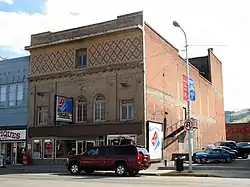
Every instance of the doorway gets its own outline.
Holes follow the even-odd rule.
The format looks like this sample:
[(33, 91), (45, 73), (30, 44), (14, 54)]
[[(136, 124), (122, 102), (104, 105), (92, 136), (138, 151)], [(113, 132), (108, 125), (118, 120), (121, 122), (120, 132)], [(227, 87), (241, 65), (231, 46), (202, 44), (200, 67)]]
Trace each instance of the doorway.
[(95, 146), (95, 141), (77, 141), (76, 144), (76, 152), (77, 154), (81, 154), (87, 150), (88, 149), (94, 146)]

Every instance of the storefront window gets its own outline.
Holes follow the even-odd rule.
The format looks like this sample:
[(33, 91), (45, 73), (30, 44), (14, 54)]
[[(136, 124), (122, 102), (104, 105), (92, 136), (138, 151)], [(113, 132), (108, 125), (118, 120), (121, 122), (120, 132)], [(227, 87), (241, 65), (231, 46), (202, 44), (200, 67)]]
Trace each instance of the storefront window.
[(136, 140), (135, 136), (130, 136), (131, 135), (127, 136), (108, 136), (108, 145), (124, 145), (135, 144)]
[(76, 141), (74, 140), (56, 140), (56, 158), (66, 158), (70, 155), (75, 155), (76, 153)]
[(32, 155), (33, 159), (41, 159), (42, 151), (42, 141), (40, 140), (33, 140), (33, 146), (32, 144), (33, 150), (33, 151)]
[(42, 157), (46, 159), (47, 158), (53, 158), (53, 141), (49, 139), (50, 140), (44, 140), (44, 157)]

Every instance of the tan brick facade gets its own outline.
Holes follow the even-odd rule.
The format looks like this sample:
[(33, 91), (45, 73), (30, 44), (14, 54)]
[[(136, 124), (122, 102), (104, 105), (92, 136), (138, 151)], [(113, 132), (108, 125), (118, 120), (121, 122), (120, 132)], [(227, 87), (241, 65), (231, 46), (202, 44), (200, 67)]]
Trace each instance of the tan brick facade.
[[(146, 119), (163, 123), (164, 111), (168, 112), (167, 118), (168, 130), (173, 130), (171, 126), (182, 123), (183, 117), (183, 109), (186, 105), (182, 98), (182, 76), (185, 72), (185, 65), (183, 61), (178, 55), (178, 51), (148, 26), (143, 23), (143, 16), (140, 12), (122, 16), (112, 21), (55, 33), (47, 32), (31, 36), (31, 46), (26, 48), (31, 54), (29, 92), (29, 135), (30, 139), (45, 137), (63, 137), (67, 134), (76, 139), (80, 138), (106, 135), (110, 133), (117, 134), (137, 134), (139, 144), (145, 145), (145, 127)], [(221, 75), (221, 64), (210, 51), (213, 84), (203, 79), (195, 68), (191, 67), (191, 75), (195, 82), (197, 97), (196, 101), (192, 104), (193, 117), (198, 120), (198, 128), (195, 132), (194, 140), (197, 148), (225, 137), (224, 116), (222, 80)], [(55, 106), (54, 99), (55, 94), (76, 98), (82, 95), (87, 99), (87, 123), (57, 126), (54, 121)], [(101, 94), (106, 98), (105, 123), (93, 123), (93, 102), (96, 94)], [(120, 102), (124, 99), (133, 99), (134, 120), (129, 122), (120, 122)], [(49, 106), (49, 123), (43, 127), (37, 127), (37, 106)], [(88, 64), (87, 68), (80, 69), (76, 68), (76, 49), (87, 48)], [(172, 152), (185, 152), (187, 148), (186, 143), (179, 138), (166, 148), (167, 158), (171, 156)], [(125, 82), (126, 87), (122, 86)]]

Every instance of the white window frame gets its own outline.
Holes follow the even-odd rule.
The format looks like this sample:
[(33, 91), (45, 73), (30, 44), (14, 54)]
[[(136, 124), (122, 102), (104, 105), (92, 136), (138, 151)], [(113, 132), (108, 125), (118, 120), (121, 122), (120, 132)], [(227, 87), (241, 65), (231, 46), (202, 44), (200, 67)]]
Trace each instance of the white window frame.
[[(78, 119), (78, 112), (79, 106), (83, 107), (85, 104), (86, 110), (86, 114), (87, 112), (88, 114), (87, 107), (87, 101), (86, 100), (84, 101), (79, 101), (79, 99), (76, 103), (76, 122), (79, 123), (86, 123), (87, 122), (87, 113), (86, 115), (86, 120), (80, 121)], [(83, 116), (83, 108), (82, 110), (82, 118)]]
[[(47, 125), (48, 123), (48, 118), (47, 121), (44, 119), (43, 118), (43, 123), (40, 123), (40, 113), (47, 113), (47, 118), (49, 114), (48, 113), (48, 108), (45, 106), (39, 106), (38, 108), (37, 117), (37, 121), (38, 119), (37, 124), (40, 125)], [(47, 109), (44, 109), (45, 108)]]
[[(17, 83), (16, 93), (17, 91), (16, 95), (16, 99), (17, 101), (21, 101), (24, 100), (24, 84), (23, 83), (19, 83), (18, 85)], [(19, 92), (20, 91), (22, 91), (22, 98), (20, 99), (18, 98)], [(22, 89), (19, 88), (20, 86), (21, 88)], [(20, 90), (19, 91), (19, 89), (20, 89)]]
[[(93, 110), (94, 108), (93, 115), (94, 113), (93, 117), (94, 117), (93, 121), (96, 122), (101, 122), (105, 121), (106, 117), (106, 108), (105, 104), (106, 106), (106, 101), (104, 96), (100, 95), (101, 96), (96, 97), (94, 101), (94, 105)], [(104, 119), (100, 119), (101, 117), (102, 107), (99, 107), (100, 111), (99, 110), (100, 115), (98, 119), (96, 119), (96, 111), (95, 113), (96, 109), (96, 105), (98, 105), (102, 106), (103, 103), (104, 109)], [(97, 100), (98, 97), (102, 97), (105, 99), (101, 100)]]
[[(7, 85), (1, 85), (0, 88), (0, 102), (6, 102), (7, 100)], [(2, 90), (4, 90), (6, 91), (2, 94)], [(2, 95), (4, 96), (4, 100), (2, 100)], [(4, 88), (5, 89), (3, 89), (3, 88)]]
[[(121, 121), (125, 121), (134, 120), (134, 105), (132, 101), (133, 100), (122, 100), (120, 103), (120, 119)], [(123, 111), (122, 112), (123, 107), (126, 107), (127, 113), (126, 119), (123, 119), (122, 113)], [(133, 118), (129, 119), (128, 117), (129, 107), (131, 107), (132, 111), (131, 117)], [(124, 101), (128, 101), (128, 102), (123, 104), (122, 102)]]
[[(44, 160), (49, 159), (54, 159), (55, 153), (55, 143), (54, 139), (46, 138), (47, 139), (43, 139), (42, 144), (42, 157)], [(51, 141), (52, 143), (52, 157), (50, 158), (46, 158), (44, 157), (45, 151), (45, 146), (44, 145), (46, 141)]]
[[(17, 85), (15, 84), (9, 84), (8, 93), (8, 105), (9, 107), (13, 107), (17, 105)], [(15, 88), (15, 90), (13, 94), (16, 94), (14, 96), (14, 100), (11, 100), (10, 97), (12, 93), (11, 91), (11, 87), (14, 88)], [(12, 105), (10, 105), (11, 102), (16, 102)]]
[[(33, 140), (32, 141), (32, 159), (39, 160), (43, 158), (43, 143), (42, 139), (35, 139)], [(40, 145), (41, 149), (40, 147), (40, 151), (41, 155), (40, 153), (40, 158), (34, 158), (34, 143), (35, 141), (39, 141)]]

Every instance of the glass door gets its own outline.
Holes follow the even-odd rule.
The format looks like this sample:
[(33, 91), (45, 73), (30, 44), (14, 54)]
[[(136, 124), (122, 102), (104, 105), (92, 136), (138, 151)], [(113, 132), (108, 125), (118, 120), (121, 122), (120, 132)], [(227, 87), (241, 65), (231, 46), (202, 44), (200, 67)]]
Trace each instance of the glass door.
[(85, 141), (77, 141), (76, 144), (76, 154), (82, 154), (85, 150)]

